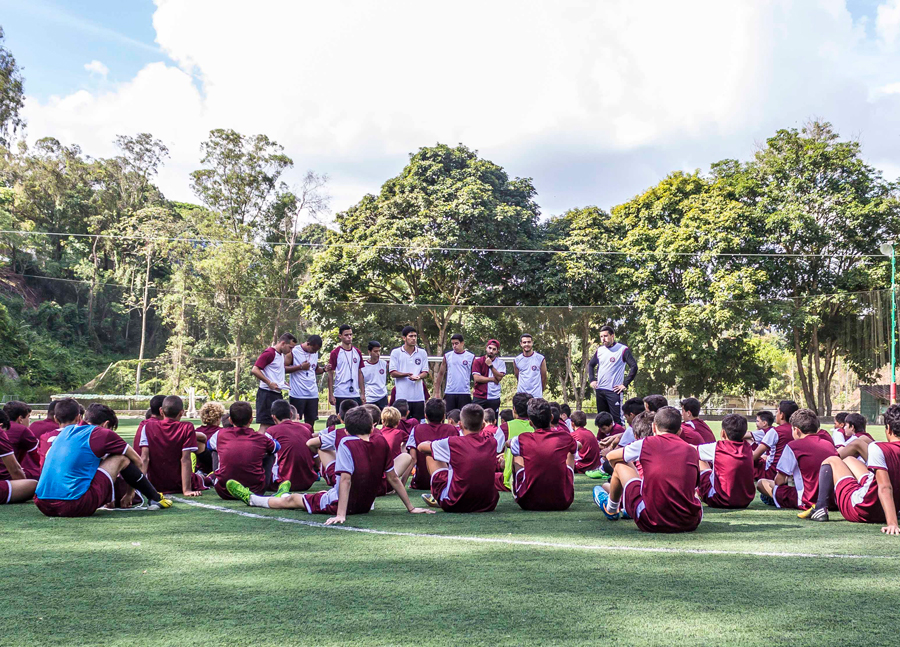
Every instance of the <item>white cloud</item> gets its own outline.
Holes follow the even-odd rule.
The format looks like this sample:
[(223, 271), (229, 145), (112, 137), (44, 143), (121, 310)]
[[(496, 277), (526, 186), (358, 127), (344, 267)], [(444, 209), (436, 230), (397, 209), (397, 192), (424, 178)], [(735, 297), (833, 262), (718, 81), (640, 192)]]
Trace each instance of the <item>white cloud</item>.
[(100, 76), (105, 79), (108, 75), (110, 69), (100, 61), (96, 60), (92, 60), (92, 61), (84, 65), (84, 69), (93, 75), (95, 74)]
[(876, 16), (876, 30), (884, 46), (889, 49), (893, 49), (897, 43), (900, 36), (900, 0), (889, 0), (878, 6)]
[(198, 166), (200, 143), (211, 128), (229, 127), (245, 133), (264, 132), (281, 143), (296, 162), (295, 179), (307, 168), (330, 174), (334, 208), (345, 208), (401, 170), (409, 152), (436, 142), (465, 143), (505, 167), (511, 175), (534, 177), (545, 212), (588, 203), (611, 206), (648, 186), (672, 169), (702, 167), (724, 157), (745, 157), (778, 127), (800, 126), (811, 117), (827, 117), (847, 136), (859, 136), (874, 158), (900, 164), (900, 154), (889, 146), (900, 124), (899, 97), (875, 91), (900, 81), (898, 56), (870, 45), (841, 0), (774, 0), (727, 4), (717, 0), (591, 3), (532, 0), (460, 1), (451, 5), (406, 0), (383, 4), (358, 0), (336, 3), (265, 2), (248, 12), (244, 2), (158, 0), (153, 22), (159, 46), (177, 65), (151, 64), (130, 81), (103, 92), (81, 92), (41, 104), (30, 99), (26, 108), (30, 136), (52, 135), (81, 144), (90, 155), (110, 155), (115, 134), (148, 131), (167, 142), (173, 155), (159, 182), (170, 197), (191, 200), (187, 173)]

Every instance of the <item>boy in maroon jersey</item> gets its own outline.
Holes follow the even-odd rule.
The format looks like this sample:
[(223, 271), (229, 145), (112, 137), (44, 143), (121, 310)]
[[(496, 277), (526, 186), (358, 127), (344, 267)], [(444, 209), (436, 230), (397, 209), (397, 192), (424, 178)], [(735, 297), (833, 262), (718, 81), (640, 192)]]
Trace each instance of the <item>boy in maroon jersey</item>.
[(150, 420), (162, 421), (163, 417), (161, 412), (161, 408), (166, 396), (157, 394), (152, 397), (149, 402), (148, 410), (145, 415), (145, 419), (140, 422), (137, 428), (132, 446), (139, 453), (143, 437), (143, 429)]
[(863, 415), (856, 413), (846, 414), (844, 434), (846, 438), (845, 446), (838, 451), (841, 458), (854, 457), (860, 457), (862, 461), (866, 461), (868, 454), (867, 450), (870, 443), (874, 442), (874, 438), (866, 431), (867, 421)]
[(410, 410), (408, 401), (404, 399), (397, 399), (391, 404), (400, 414), (400, 421), (397, 428), (401, 429), (407, 433), (411, 432), (420, 421), (414, 418), (409, 417)]
[(224, 406), (215, 402), (205, 402), (198, 412), (202, 426), (195, 429), (198, 439), (198, 445), (202, 442), (201, 438), (205, 439), (207, 450), (197, 454), (197, 470), (205, 475), (211, 475), (218, 466), (213, 464), (213, 451), (209, 450), (211, 446), (212, 438), (221, 428), (222, 419), (225, 414)]
[(184, 496), (193, 497), (200, 496), (202, 484), (199, 477), (192, 472), (191, 453), (201, 451), (193, 424), (181, 421), (184, 411), (182, 398), (175, 396), (168, 396), (164, 399), (161, 409), (163, 421), (149, 420), (144, 427), (141, 440), (141, 456), (143, 463), (143, 471), (160, 492), (166, 493), (181, 492)]
[(415, 466), (415, 473), (409, 489), (424, 490), (430, 490), (430, 475), (427, 465), (426, 457), (417, 452), (417, 448), (420, 443), (427, 441), (431, 442), (453, 436), (459, 436), (460, 433), (455, 426), (443, 422), (445, 418), (445, 404), (442, 399), (432, 398), (425, 403), (425, 417), (427, 421), (416, 426), (411, 432), (406, 444), (407, 449)]
[(715, 435), (707, 423), (699, 418), (701, 407), (700, 401), (697, 398), (689, 397), (683, 399), (681, 402), (683, 422), (682, 427), (687, 427), (698, 433), (702, 438), (704, 443), (715, 443), (716, 439)]
[(622, 425), (615, 423), (611, 414), (605, 411), (598, 413), (595, 417), (594, 422), (597, 429), (596, 437), (598, 441), (602, 440), (606, 437), (624, 433), (625, 429)]
[(497, 454), (503, 451), (503, 443), (493, 436), (482, 434), (484, 411), (478, 404), (468, 404), (461, 409), (460, 420), (463, 436), (451, 436), (440, 440), (419, 442), (417, 452), (425, 457), (431, 477), (431, 495), (427, 501), (434, 501), (446, 512), (488, 512), (494, 510), (499, 498), (494, 482), (494, 471), (497, 460)]
[(26, 501), (32, 498), (38, 481), (32, 479), (28, 479), (15, 456), (14, 448), (9, 442), (6, 432), (10, 424), (8, 417), (4, 411), (0, 410), (0, 504), (18, 503)]
[(900, 535), (898, 524), (898, 500), (894, 495), (894, 491), (900, 491), (900, 405), (891, 405), (884, 414), (886, 442), (875, 442), (868, 445), (867, 464), (853, 457), (842, 459), (832, 456), (824, 461), (819, 472), (819, 494), (808, 518), (815, 521), (829, 521), (828, 510), (833, 509), (835, 500), (842, 515), (847, 521), (858, 523), (883, 523), (882, 533)]
[(221, 499), (234, 499), (227, 488), (227, 482), (232, 479), (244, 484), (254, 494), (264, 494), (266, 487), (266, 473), (264, 465), (267, 456), (273, 455), (280, 447), (267, 433), (261, 433), (249, 427), (253, 417), (253, 409), (248, 402), (235, 402), (229, 409), (230, 419), (234, 426), (221, 429), (216, 435), (216, 444), (219, 466), (215, 473), (215, 489)]
[(566, 510), (574, 500), (574, 455), (577, 450), (577, 441), (566, 431), (552, 428), (552, 414), (549, 402), (541, 398), (532, 398), (527, 404), (527, 416), (535, 431), (521, 433), (509, 441), (514, 474), (512, 491), (517, 504), (524, 510)]
[(43, 466), (44, 459), (53, 439), (58, 435), (59, 426), (54, 417), (56, 401), (51, 401), (49, 404), (46, 418), (32, 423), (30, 427), (33, 435), (38, 439), (39, 443), (38, 453), (39, 465)]
[(381, 488), (382, 478), (386, 478), (410, 513), (429, 513), (433, 511), (412, 507), (406, 490), (395, 472), (390, 448), (383, 437), (371, 438), (372, 422), (370, 414), (363, 408), (357, 407), (347, 412), (344, 420), (348, 435), (340, 441), (337, 456), (337, 485), (329, 490), (310, 494), (294, 494), (279, 491), (274, 497), (257, 496), (237, 480), (228, 480), (227, 487), (233, 497), (244, 501), (247, 505), (275, 509), (302, 509), (312, 514), (327, 514), (336, 515), (326, 520), (325, 525), (344, 523), (348, 514), (364, 514), (370, 511), (378, 492)]
[[(820, 429), (819, 419), (816, 413), (809, 409), (799, 409), (790, 418), (794, 439), (786, 445), (777, 463), (777, 474), (774, 480), (762, 479), (758, 481), (757, 488), (762, 494), (770, 498), (778, 508), (806, 510), (816, 502), (818, 493), (818, 478), (821, 465), (829, 456), (838, 456), (831, 435)], [(791, 475), (794, 480), (794, 486), (788, 485), (788, 479)]]
[(608, 494), (601, 485), (594, 488), (594, 500), (609, 520), (619, 519), (621, 506), (641, 531), (666, 533), (689, 532), (696, 529), (702, 518), (702, 506), (696, 495), (699, 478), (699, 459), (697, 450), (678, 435), (682, 420), (680, 412), (675, 408), (666, 406), (657, 411), (652, 424), (653, 435), (636, 441), (623, 448), (615, 450), (606, 456), (615, 467)]
[(9, 443), (13, 446), (17, 460), (29, 479), (38, 479), (41, 471), (38, 451), (39, 447), (39, 440), (28, 427), (32, 408), (23, 402), (14, 400), (6, 403), (3, 408), (9, 419), (10, 423), (7, 435)]
[(701, 472), (698, 490), (701, 498), (709, 507), (724, 508), (746, 508), (755, 499), (756, 491), (754, 485), (754, 464), (750, 445), (745, 439), (748, 426), (746, 417), (736, 414), (729, 414), (722, 420), (722, 440), (715, 443), (702, 444), (698, 448)]
[(308, 448), (318, 456), (320, 467), (320, 474), (327, 485), (332, 486), (336, 484), (335, 471), (335, 464), (337, 448), (342, 440), (346, 435), (344, 424), (345, 417), (349, 411), (359, 406), (352, 400), (343, 400), (339, 408), (338, 416), (341, 422), (320, 432), (307, 441)]
[(267, 429), (266, 433), (280, 446), (277, 455), (277, 476), (274, 480), (274, 485), (279, 486), (285, 482), (290, 482), (290, 491), (306, 491), (319, 477), (316, 467), (314, 454), (306, 444), (312, 437), (312, 429), (309, 425), (292, 420), (291, 406), (287, 400), (276, 400), (273, 404), (270, 412), (275, 424)]
[(599, 444), (597, 438), (593, 433), (586, 429), (587, 417), (585, 413), (579, 410), (572, 413), (571, 419), (574, 429), (572, 434), (579, 446), (578, 451), (575, 457), (575, 473), (583, 473), (588, 470), (596, 469), (600, 465), (601, 457)]
[[(786, 445), (794, 439), (792, 427), (789, 421), (791, 417), (800, 408), (794, 400), (784, 400), (779, 403), (775, 418), (776, 426), (769, 429), (754, 451), (755, 475), (757, 479), (774, 479), (778, 473), (776, 467)], [(767, 495), (763, 494), (760, 499), (767, 505), (773, 505), (774, 501)], [(765, 459), (761, 460), (765, 453)]]

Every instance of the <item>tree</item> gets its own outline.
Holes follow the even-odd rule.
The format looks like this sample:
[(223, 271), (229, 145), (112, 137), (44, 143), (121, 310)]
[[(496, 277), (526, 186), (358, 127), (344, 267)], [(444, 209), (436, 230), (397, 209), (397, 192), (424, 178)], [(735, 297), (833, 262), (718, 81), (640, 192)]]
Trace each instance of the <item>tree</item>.
[(19, 113), (24, 105), (23, 77), (15, 59), (13, 55), (4, 45), (4, 30), (0, 26), (0, 146), (8, 146), (10, 137), (25, 126), (25, 122)]
[(292, 159), (283, 154), (281, 146), (264, 135), (244, 136), (230, 129), (215, 129), (210, 132), (209, 139), (201, 145), (203, 155), (200, 163), (208, 167), (191, 172), (193, 191), (209, 209), (220, 215), (222, 224), (228, 227), (233, 235), (245, 241), (251, 240), (275, 202), (279, 178), (284, 170), (293, 165)]
[[(358, 204), (335, 217), (339, 230), (328, 237), (331, 245), (317, 255), (309, 279), (300, 292), (314, 315), (331, 324), (348, 311), (341, 302), (391, 304), (392, 308), (367, 307), (365, 315), (377, 314), (382, 322), (390, 321), (393, 336), (406, 321), (417, 326), (423, 345), (432, 354), (444, 348), (451, 317), (466, 305), (488, 303), (514, 305), (529, 290), (538, 291), (534, 280), (539, 263), (532, 255), (503, 252), (508, 249), (535, 249), (539, 246), (538, 213), (531, 179), (510, 179), (503, 169), (462, 145), (453, 148), (442, 144), (418, 150), (398, 176), (387, 181), (378, 195), (366, 195)], [(409, 308), (408, 304), (426, 304), (419, 308)], [(476, 248), (480, 251), (454, 251)]]
[(821, 414), (831, 412), (831, 385), (840, 355), (865, 375), (875, 371), (870, 360), (871, 350), (854, 343), (847, 330), (855, 318), (865, 317), (868, 298), (860, 293), (885, 288), (889, 283), (889, 265), (878, 256), (881, 243), (896, 241), (900, 230), (900, 205), (897, 198), (897, 185), (883, 181), (882, 174), (862, 160), (859, 142), (842, 141), (829, 123), (813, 122), (800, 129), (779, 130), (756, 154), (748, 173), (754, 185), (745, 200), (764, 227), (761, 250), (787, 255), (758, 262), (768, 278), (764, 292), (773, 299), (768, 315), (770, 323), (786, 330), (796, 358), (798, 376), (807, 405)]

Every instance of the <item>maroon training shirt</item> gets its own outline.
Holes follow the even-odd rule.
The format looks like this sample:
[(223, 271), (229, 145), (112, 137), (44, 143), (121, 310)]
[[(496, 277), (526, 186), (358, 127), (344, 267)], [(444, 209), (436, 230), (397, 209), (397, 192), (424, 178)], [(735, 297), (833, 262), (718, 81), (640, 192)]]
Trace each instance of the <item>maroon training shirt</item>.
[(305, 491), (315, 482), (318, 477), (315, 465), (313, 452), (305, 445), (312, 437), (312, 429), (308, 424), (292, 421), (284, 421), (276, 425), (269, 427), (266, 431), (280, 446), (277, 456), (278, 472), (277, 484), (287, 481), (291, 481), (291, 491)]
[(216, 436), (216, 444), (219, 461), (219, 469), (214, 473), (217, 478), (216, 489), (221, 498), (232, 499), (226, 488), (226, 482), (232, 478), (259, 495), (264, 494), (266, 484), (263, 462), (266, 456), (275, 452), (275, 442), (265, 434), (261, 434), (250, 428), (231, 427), (221, 429)]
[(149, 466), (146, 476), (159, 492), (166, 493), (182, 492), (181, 463), (182, 454), (186, 451), (196, 451), (198, 447), (194, 425), (189, 422), (184, 422), (172, 419), (155, 420), (150, 418), (142, 429), (141, 448), (147, 447), (149, 451)]

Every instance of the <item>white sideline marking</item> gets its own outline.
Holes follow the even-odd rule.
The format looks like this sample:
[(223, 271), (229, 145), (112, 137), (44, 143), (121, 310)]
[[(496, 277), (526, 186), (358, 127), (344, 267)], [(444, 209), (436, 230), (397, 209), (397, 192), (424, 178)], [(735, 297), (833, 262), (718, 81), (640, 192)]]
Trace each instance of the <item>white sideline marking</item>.
[(170, 499), (188, 505), (245, 517), (333, 530), (388, 536), (435, 539), (467, 542), (539, 547), (574, 550), (702, 555), (755, 556), (760, 557), (795, 558), (852, 559), (896, 559), (895, 555), (819, 554), (815, 553), (751, 551), (677, 548), (595, 545), (589, 545), (467, 536), (445, 535), (378, 530), (339, 525), (327, 526), (323, 523), (291, 518), (257, 514), (215, 505), (206, 504), (170, 495)]

